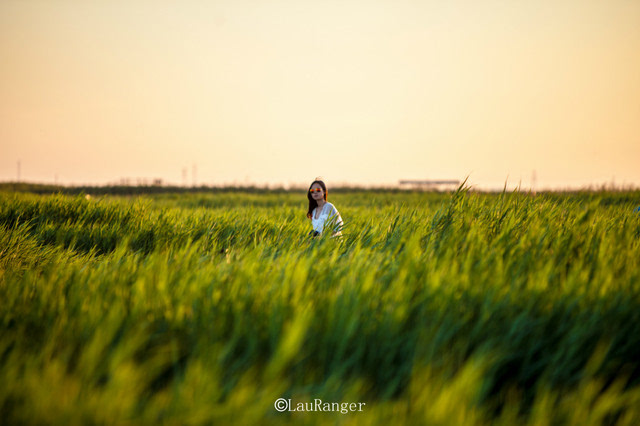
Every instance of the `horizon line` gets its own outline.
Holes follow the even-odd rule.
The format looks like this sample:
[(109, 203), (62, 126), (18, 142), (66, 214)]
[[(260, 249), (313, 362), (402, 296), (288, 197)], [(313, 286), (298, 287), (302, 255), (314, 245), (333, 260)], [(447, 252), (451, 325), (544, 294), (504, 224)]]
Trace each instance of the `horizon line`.
[[(56, 188), (75, 189), (88, 189), (125, 188), (179, 190), (254, 189), (271, 190), (275, 191), (282, 190), (287, 191), (307, 188), (307, 184), (299, 183), (278, 183), (274, 184), (249, 182), (202, 183), (192, 184), (158, 183), (140, 182), (136, 184), (125, 184), (114, 182), (101, 184), (97, 183), (71, 184), (30, 181), (0, 180), (0, 190), (4, 190), (3, 186), (32, 186), (50, 189)], [(587, 192), (610, 191), (616, 192), (635, 191), (640, 191), (640, 186), (633, 184), (617, 184), (610, 182), (596, 184), (555, 186), (540, 186), (535, 188), (520, 184), (508, 186), (506, 181), (503, 186), (468, 184), (463, 187), (471, 191), (482, 192), (502, 192), (506, 190), (524, 192), (578, 192), (583, 191)], [(390, 190), (397, 190), (411, 192), (445, 192), (458, 189), (461, 182), (452, 180), (424, 185), (414, 184), (404, 184), (400, 181), (395, 184), (364, 184), (352, 182), (340, 182), (332, 183), (332, 189), (352, 189), (373, 190), (377, 189)]]

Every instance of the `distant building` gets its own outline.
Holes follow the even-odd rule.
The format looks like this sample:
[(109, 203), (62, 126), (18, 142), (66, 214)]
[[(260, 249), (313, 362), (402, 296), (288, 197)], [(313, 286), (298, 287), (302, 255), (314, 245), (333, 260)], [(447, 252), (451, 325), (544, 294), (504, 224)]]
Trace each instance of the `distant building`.
[(401, 188), (420, 189), (425, 190), (429, 189), (434, 190), (454, 189), (456, 187), (460, 185), (460, 181), (456, 180), (400, 180), (399, 184)]

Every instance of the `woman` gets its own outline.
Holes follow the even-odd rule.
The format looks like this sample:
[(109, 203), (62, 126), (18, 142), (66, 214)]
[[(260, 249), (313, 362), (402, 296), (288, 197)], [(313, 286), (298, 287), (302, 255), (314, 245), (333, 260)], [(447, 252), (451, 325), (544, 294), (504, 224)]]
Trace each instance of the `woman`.
[(333, 236), (340, 236), (343, 223), (342, 219), (338, 211), (331, 203), (327, 202), (327, 191), (325, 183), (321, 180), (317, 179), (311, 183), (307, 196), (309, 202), (309, 206), (307, 214), (307, 218), (311, 219), (313, 228), (310, 234), (314, 237), (322, 234), (325, 229), (331, 230)]

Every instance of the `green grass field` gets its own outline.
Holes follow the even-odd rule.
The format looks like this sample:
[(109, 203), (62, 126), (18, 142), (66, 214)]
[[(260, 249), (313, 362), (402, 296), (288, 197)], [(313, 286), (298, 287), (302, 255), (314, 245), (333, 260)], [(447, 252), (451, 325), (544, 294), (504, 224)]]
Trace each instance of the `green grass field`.
[[(342, 239), (309, 239), (305, 193), (260, 191), (157, 194), (137, 197), (46, 195), (0, 191), (0, 418), (4, 424), (438, 424), (450, 425), (517, 424), (640, 424), (640, 215), (633, 210), (640, 202), (640, 192), (522, 193), (481, 194), (462, 189), (452, 194), (372, 191), (347, 191), (328, 194), (346, 222)], [(291, 402), (291, 410), (322, 400), (321, 408), (336, 408), (331, 403), (363, 403), (358, 411), (276, 411), (274, 404), (279, 397)]]

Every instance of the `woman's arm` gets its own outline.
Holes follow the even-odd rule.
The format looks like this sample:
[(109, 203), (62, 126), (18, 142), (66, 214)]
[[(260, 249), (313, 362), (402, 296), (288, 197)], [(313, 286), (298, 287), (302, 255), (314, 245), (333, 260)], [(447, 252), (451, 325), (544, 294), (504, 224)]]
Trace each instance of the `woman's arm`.
[(324, 227), (332, 230), (332, 236), (336, 236), (341, 235), (342, 228), (343, 226), (343, 222), (341, 217), (335, 206), (331, 205), (331, 210), (329, 213)]

